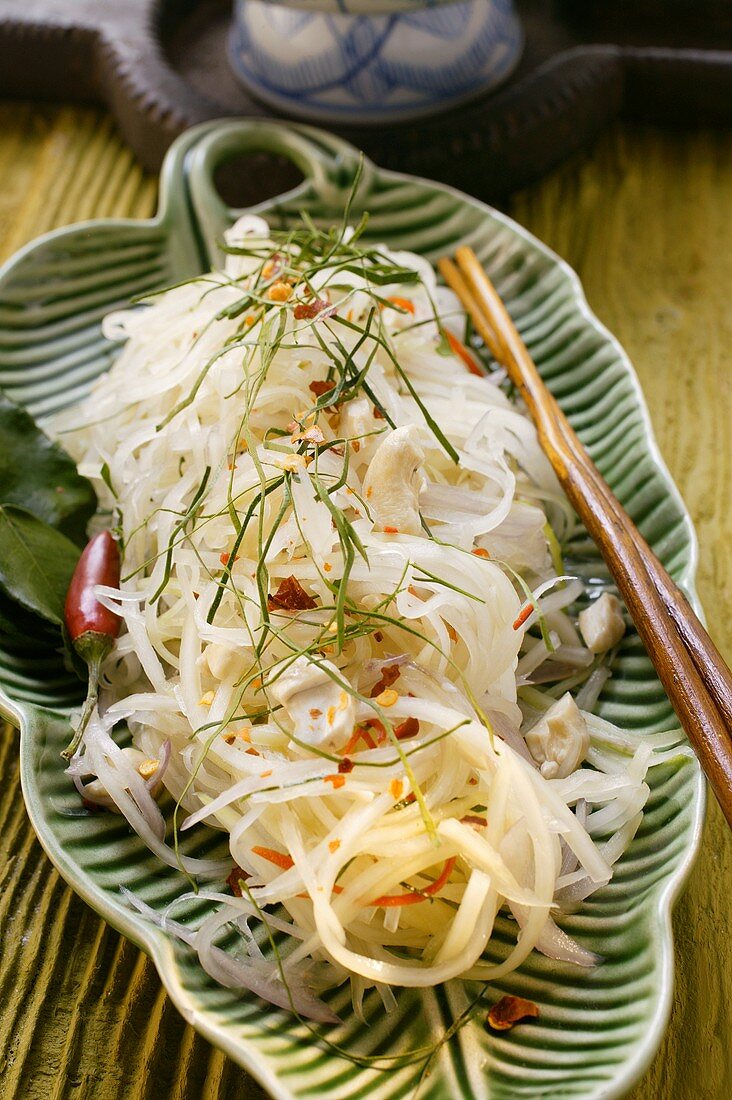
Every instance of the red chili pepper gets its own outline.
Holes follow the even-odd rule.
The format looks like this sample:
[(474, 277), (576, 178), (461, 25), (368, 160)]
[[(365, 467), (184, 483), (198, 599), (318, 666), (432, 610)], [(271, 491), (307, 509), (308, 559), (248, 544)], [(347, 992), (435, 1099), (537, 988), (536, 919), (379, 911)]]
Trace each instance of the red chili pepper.
[(72, 740), (62, 754), (67, 760), (78, 748), (97, 700), (101, 664), (111, 649), (120, 629), (121, 619), (117, 614), (104, 607), (97, 599), (94, 590), (97, 585), (117, 587), (120, 581), (121, 567), (119, 549), (110, 532), (105, 530), (92, 538), (82, 553), (74, 571), (65, 602), (65, 626), (73, 647), (89, 668), (89, 682), (87, 696), (78, 726)]

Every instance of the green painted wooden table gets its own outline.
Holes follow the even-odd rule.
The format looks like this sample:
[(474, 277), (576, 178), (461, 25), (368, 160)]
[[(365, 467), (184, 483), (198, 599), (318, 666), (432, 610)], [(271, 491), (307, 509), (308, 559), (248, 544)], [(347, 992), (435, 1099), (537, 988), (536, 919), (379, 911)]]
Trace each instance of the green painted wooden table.
[[(567, 259), (580, 273), (592, 308), (625, 345), (641, 377), (661, 449), (692, 513), (701, 541), (699, 588), (713, 636), (728, 660), (732, 660), (732, 252), (732, 133), (669, 134), (647, 129), (618, 128), (605, 135), (595, 148), (514, 199), (510, 212)], [(239, 1100), (264, 1096), (248, 1076), (186, 1026), (164, 994), (151, 964), (72, 895), (41, 852), (25, 814), (18, 781), (17, 734), (8, 728), (0, 731), (0, 1092), (2, 1100), (148, 1100)], [(43, 231), (81, 219), (111, 215), (145, 217), (155, 209), (156, 184), (139, 170), (108, 119), (98, 111), (0, 103), (0, 260)], [(732, 1095), (732, 841), (715, 804), (710, 808), (702, 853), (675, 914), (677, 974), (673, 1013), (667, 1037), (648, 1075), (631, 1094), (633, 1100), (724, 1100)]]

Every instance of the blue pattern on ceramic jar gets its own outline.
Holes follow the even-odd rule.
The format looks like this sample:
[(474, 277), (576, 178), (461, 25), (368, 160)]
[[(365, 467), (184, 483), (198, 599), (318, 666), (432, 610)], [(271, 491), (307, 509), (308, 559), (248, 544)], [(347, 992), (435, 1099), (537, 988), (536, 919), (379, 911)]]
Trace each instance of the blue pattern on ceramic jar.
[(228, 49), (235, 75), (254, 96), (287, 115), (338, 122), (376, 123), (418, 117), (450, 106), (493, 88), (510, 74), (520, 58), (524, 38), (511, 0), (374, 0), (368, 9), (380, 14), (363, 15), (363, 0), (238, 0)]

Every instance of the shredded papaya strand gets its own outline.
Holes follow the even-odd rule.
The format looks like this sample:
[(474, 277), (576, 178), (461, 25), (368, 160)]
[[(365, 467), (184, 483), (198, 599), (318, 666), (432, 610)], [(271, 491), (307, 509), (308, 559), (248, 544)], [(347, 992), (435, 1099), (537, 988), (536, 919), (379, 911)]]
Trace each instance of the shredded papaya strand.
[[(341, 894), (344, 888), (338, 884), (334, 884), (331, 891), (335, 894)], [(310, 899), (310, 895), (306, 892), (302, 892), (295, 895), (299, 898), (306, 899)]]
[(418, 892), (395, 895), (381, 895), (369, 903), (370, 906), (379, 907), (393, 907), (416, 904), (439, 892), (449, 879), (456, 862), (456, 857), (450, 857), (445, 863), (440, 876), (429, 885)]
[(465, 346), (453, 333), (446, 329), (445, 331), (449, 345), (454, 354), (460, 358), (471, 373), (480, 377), (485, 375), (474, 358)]

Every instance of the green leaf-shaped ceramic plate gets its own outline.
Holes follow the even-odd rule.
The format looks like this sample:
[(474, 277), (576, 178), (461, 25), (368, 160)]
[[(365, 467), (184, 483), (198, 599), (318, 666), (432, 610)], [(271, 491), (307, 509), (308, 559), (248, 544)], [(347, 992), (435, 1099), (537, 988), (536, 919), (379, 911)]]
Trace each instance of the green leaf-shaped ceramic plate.
[[(508, 990), (540, 1004), (540, 1020), (500, 1035), (487, 1035), (478, 1018), (443, 1047), (419, 1094), (426, 1098), (608, 1098), (622, 1095), (646, 1068), (661, 1037), (669, 1010), (673, 969), (670, 910), (698, 846), (704, 796), (699, 768), (691, 760), (652, 770), (652, 791), (642, 828), (608, 886), (565, 923), (570, 933), (605, 959), (590, 972), (534, 957), (506, 985), (490, 990), (491, 1000)], [(41, 419), (82, 398), (95, 377), (110, 365), (115, 351), (100, 335), (101, 316), (142, 292), (189, 277), (217, 262), (217, 242), (236, 214), (219, 199), (213, 176), (223, 162), (253, 150), (288, 156), (305, 174), (301, 186), (261, 208), (274, 224), (288, 225), (302, 209), (327, 222), (339, 219), (359, 161), (354, 148), (310, 128), (234, 120), (202, 126), (186, 133), (170, 151), (162, 176), (161, 214), (152, 221), (98, 221), (51, 233), (23, 250), (0, 272), (0, 386)], [(409, 1063), (385, 1072), (360, 1067), (314, 1042), (310, 1032), (285, 1013), (218, 987), (204, 974), (190, 952), (124, 906), (119, 887), (124, 885), (159, 909), (186, 887), (181, 876), (157, 863), (118, 817), (85, 814), (63, 772), (59, 751), (67, 736), (66, 710), (78, 700), (79, 688), (54, 651), (14, 640), (0, 646), (0, 708), (21, 726), (22, 778), (27, 807), (42, 843), (66, 880), (105, 918), (150, 953), (173, 1000), (188, 1020), (254, 1074), (276, 1097), (394, 1098), (413, 1094), (421, 1067)], [(367, 162), (353, 212), (370, 211), (368, 237), (436, 259), (463, 243), (473, 245), (509, 306), (540, 370), (611, 485), (672, 574), (692, 598), (696, 553), (691, 524), (654, 444), (637, 380), (621, 348), (591, 314), (575, 275), (564, 263), (507, 217), (447, 187), (377, 169)], [(352, 1052), (395, 1054), (438, 1037), (469, 1001), (464, 985), (453, 983), (431, 991), (399, 993), (397, 1012), (387, 1017), (375, 998), (367, 1003), (368, 1028), (354, 1018), (342, 990), (331, 997), (344, 1022), (330, 1037)], [(648, 736), (675, 724), (674, 714), (635, 634), (628, 634), (600, 704), (603, 715)], [(221, 833), (187, 843), (200, 849), (222, 849)], [(499, 925), (498, 936), (510, 937), (510, 927)]]

